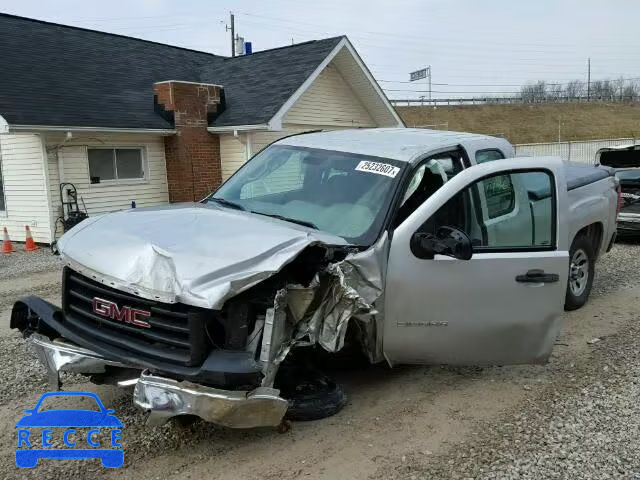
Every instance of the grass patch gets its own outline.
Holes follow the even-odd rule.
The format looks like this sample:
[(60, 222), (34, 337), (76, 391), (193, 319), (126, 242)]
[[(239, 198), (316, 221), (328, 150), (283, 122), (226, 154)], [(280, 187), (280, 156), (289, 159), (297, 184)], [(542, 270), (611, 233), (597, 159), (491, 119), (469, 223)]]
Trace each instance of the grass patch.
[(640, 138), (640, 103), (565, 103), (564, 104), (468, 105), (430, 107), (426, 106), (396, 107), (408, 127), (416, 127), (439, 124), (435, 128), (503, 136), (513, 143), (558, 142), (558, 125), (560, 121), (560, 137), (562, 141), (599, 139), (631, 137)]

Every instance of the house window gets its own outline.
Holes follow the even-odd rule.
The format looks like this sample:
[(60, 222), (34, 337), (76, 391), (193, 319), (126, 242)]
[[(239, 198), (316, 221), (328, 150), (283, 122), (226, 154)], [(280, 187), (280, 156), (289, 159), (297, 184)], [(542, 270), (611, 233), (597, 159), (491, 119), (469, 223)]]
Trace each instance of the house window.
[(140, 180), (145, 178), (142, 148), (88, 148), (88, 154), (89, 174), (92, 185), (93, 184), (111, 181), (134, 180)]

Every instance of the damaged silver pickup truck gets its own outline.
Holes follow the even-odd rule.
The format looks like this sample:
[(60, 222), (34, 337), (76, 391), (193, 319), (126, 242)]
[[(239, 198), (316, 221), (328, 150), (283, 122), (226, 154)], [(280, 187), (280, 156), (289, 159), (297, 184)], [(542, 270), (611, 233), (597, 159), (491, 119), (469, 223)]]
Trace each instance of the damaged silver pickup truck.
[(279, 140), (256, 155), (209, 197), (199, 203), (123, 211), (87, 219), (60, 238), (58, 246), (64, 266), (61, 308), (31, 295), (15, 303), (10, 321), (37, 350), (55, 388), (60, 388), (60, 370), (88, 374), (93, 381), (134, 385), (133, 403), (149, 412), (149, 421), (159, 423), (175, 416), (191, 415), (236, 428), (278, 425), (288, 411), (304, 409), (298, 418), (316, 418), (334, 413), (344, 405), (344, 395), (334, 395), (332, 404), (304, 413), (305, 406), (318, 406), (311, 387), (301, 401), (299, 384), (281, 380), (288, 367), (308, 368), (297, 352), (316, 350), (334, 353), (348, 346), (362, 350), (370, 362), (465, 365), (539, 363), (547, 361), (559, 331), (562, 308), (577, 308), (587, 301), (597, 258), (611, 247), (616, 227), (617, 182), (608, 168), (569, 166), (554, 158), (513, 158), (513, 148), (506, 140), (478, 135), (410, 129), (366, 129), (304, 134)]

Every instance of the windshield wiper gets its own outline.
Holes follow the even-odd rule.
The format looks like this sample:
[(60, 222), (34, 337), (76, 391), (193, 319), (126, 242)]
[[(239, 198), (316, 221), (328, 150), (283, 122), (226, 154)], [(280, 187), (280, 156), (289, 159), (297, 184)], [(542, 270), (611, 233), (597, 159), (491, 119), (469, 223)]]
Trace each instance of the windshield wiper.
[(243, 206), (237, 203), (227, 200), (223, 198), (215, 197), (211, 197), (210, 196), (209, 201), (215, 201), (215, 202), (225, 206), (239, 210), (247, 210)]
[(314, 223), (303, 220), (288, 217), (276, 214), (272, 214), (256, 211), (251, 211), (251, 213), (257, 214), (270, 217), (289, 222), (294, 223), (311, 228), (317, 230), (319, 229)]

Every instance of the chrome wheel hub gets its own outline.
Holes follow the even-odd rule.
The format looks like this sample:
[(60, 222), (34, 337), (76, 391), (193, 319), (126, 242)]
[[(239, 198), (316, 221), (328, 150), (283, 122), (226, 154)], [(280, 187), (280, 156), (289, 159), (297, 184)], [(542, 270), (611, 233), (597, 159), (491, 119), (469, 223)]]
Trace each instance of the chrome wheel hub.
[(579, 249), (574, 252), (570, 262), (569, 273), (569, 284), (572, 294), (577, 297), (582, 295), (586, 289), (589, 277), (589, 260), (585, 250)]

